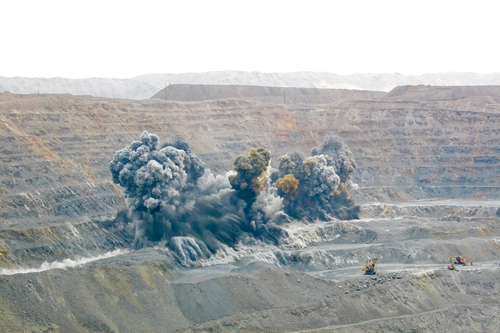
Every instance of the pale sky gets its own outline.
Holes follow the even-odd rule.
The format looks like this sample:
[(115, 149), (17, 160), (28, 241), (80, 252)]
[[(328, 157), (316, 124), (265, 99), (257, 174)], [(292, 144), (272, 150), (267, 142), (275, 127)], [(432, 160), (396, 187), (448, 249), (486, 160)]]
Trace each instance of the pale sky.
[(474, 72), (483, 73), (500, 72), (500, 1), (463, 1), (425, 0), (316, 1), (312, 0), (294, 1), (242, 1), (190, 0), (138, 1), (101, 1), (1, 0), (0, 5), (0, 76), (85, 78), (92, 77), (129, 78), (138, 75), (233, 70), (267, 72), (286, 72), (309, 71), (343, 74), (368, 73), (388, 73), (417, 74), (447, 72)]

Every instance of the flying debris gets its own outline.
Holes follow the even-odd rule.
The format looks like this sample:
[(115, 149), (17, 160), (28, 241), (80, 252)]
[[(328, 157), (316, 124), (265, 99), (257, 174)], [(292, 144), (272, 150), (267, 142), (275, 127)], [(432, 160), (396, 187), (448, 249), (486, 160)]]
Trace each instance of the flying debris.
[(356, 218), (358, 209), (350, 199), (347, 189), (353, 186), (349, 175), (356, 168), (352, 154), (339, 138), (327, 138), (321, 147), (315, 148), (320, 155), (304, 158), (298, 154), (286, 155), (280, 159), (280, 170), (272, 174), (276, 186), (269, 186), (268, 173), (271, 154), (266, 148), (252, 148), (247, 156), (238, 156), (234, 163), (235, 175), (213, 175), (190, 149), (188, 143), (181, 141), (166, 143), (160, 148), (158, 136), (144, 131), (140, 137), (140, 141), (135, 141), (129, 146), (116, 152), (114, 158), (109, 164), (114, 183), (123, 186), (128, 210), (127, 219), (120, 215), (118, 222), (134, 228), (133, 247), (138, 248), (163, 244), (175, 254), (180, 262), (187, 264), (235, 246), (239, 242), (249, 244), (258, 241), (277, 244), (287, 233), (282, 225), (294, 218)]

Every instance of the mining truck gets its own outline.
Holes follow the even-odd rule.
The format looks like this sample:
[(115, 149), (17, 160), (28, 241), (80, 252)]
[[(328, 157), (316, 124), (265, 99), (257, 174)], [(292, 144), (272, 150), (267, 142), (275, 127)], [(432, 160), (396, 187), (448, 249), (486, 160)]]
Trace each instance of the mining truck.
[(378, 259), (379, 258), (374, 258), (372, 259), (368, 259), (366, 265), (362, 266), (362, 270), (366, 273), (363, 274), (368, 275), (375, 275), (376, 273), (375, 265)]

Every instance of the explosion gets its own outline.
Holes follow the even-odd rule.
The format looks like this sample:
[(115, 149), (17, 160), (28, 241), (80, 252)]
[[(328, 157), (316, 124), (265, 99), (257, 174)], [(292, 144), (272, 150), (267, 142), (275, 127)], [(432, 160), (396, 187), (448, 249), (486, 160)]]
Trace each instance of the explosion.
[(283, 196), (287, 196), (291, 199), (289, 200), (294, 200), (295, 196), (295, 193), (298, 187), (299, 181), (299, 180), (294, 177), (293, 174), (288, 174), (281, 178), (277, 181), (277, 186), (279, 189), (283, 194)]
[(271, 156), (270, 152), (263, 147), (255, 149), (253, 147), (247, 157), (241, 155), (237, 157), (234, 163), (234, 169), (238, 174), (229, 176), (229, 180), (233, 189), (235, 189), (241, 198), (250, 198), (254, 197), (260, 193), (260, 191), (268, 189), (267, 184), (267, 178), (265, 177), (265, 173), (268, 167)]
[(320, 155), (305, 159), (297, 153), (281, 157), (279, 170), (270, 174), (275, 186), (268, 187), (266, 172), (272, 155), (264, 148), (251, 149), (248, 156), (238, 156), (233, 164), (236, 174), (228, 176), (211, 174), (200, 159), (193, 153), (186, 142), (180, 141), (165, 144), (160, 148), (158, 136), (144, 131), (140, 137), (140, 141), (135, 141), (129, 146), (116, 152), (110, 166), (113, 182), (123, 187), (128, 211), (128, 221), (132, 221), (135, 232), (133, 247), (139, 248), (163, 243), (173, 251), (181, 262), (194, 261), (198, 258), (207, 257), (228, 246), (233, 247), (239, 242), (251, 243), (257, 239), (277, 244), (280, 238), (286, 236), (286, 232), (280, 225), (294, 218), (319, 218), (325, 220), (335, 217), (342, 218), (357, 218), (358, 207), (354, 205), (345, 189), (353, 186), (349, 176), (356, 166), (352, 154), (339, 137), (327, 137), (322, 146), (312, 149)]
[[(352, 153), (340, 137), (327, 135), (321, 145), (312, 149), (311, 157), (304, 158), (300, 153), (294, 153), (280, 157), (279, 169), (271, 174), (271, 179), (274, 185), (280, 189), (279, 194), (284, 198), (285, 211), (289, 216), (299, 219), (317, 219), (328, 220), (333, 216), (344, 220), (358, 218), (359, 208), (350, 197), (348, 190), (357, 188), (357, 185), (352, 183), (351, 176), (356, 167)], [(289, 191), (285, 190), (284, 186), (290, 186), (292, 178), (298, 180), (291, 196)]]

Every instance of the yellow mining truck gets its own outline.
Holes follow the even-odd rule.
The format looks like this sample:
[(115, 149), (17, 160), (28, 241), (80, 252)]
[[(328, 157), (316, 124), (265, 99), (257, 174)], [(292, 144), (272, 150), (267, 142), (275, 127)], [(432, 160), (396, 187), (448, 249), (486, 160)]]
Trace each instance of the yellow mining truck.
[(372, 259), (368, 259), (366, 265), (362, 266), (362, 270), (366, 273), (363, 274), (368, 275), (375, 275), (376, 273), (375, 265), (378, 259), (379, 258), (374, 258)]

